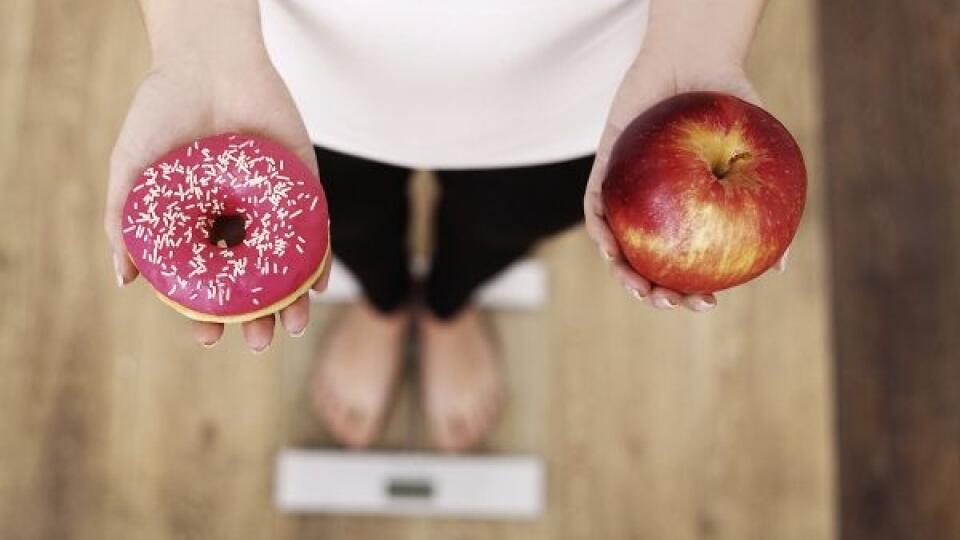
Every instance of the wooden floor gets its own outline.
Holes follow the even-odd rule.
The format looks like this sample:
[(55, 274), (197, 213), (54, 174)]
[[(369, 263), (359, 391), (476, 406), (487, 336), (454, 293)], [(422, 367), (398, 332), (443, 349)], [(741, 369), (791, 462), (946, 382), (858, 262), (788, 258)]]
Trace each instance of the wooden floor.
[[(497, 313), (491, 317), (503, 343), (511, 396), (510, 409), (485, 450), (537, 453), (546, 459), (549, 478), (548, 510), (543, 519), (530, 523), (463, 522), (450, 520), (292, 517), (278, 514), (271, 505), (272, 459), (279, 446), (322, 444), (326, 439), (306, 404), (304, 379), (323, 324), (315, 324), (302, 340), (281, 339), (267, 355), (253, 358), (243, 350), (235, 328), (213, 352), (203, 352), (190, 342), (183, 321), (153, 298), (142, 283), (121, 292), (114, 287), (100, 223), (107, 157), (128, 102), (149, 61), (135, 3), (128, 0), (3, 0), (0, 4), (0, 360), (0, 537), (5, 540), (334, 539), (636, 539), (825, 540), (835, 537), (831, 367), (819, 107), (813, 1), (772, 0), (748, 67), (769, 108), (790, 127), (804, 147), (812, 177), (809, 209), (786, 274), (767, 277), (721, 297), (721, 307), (710, 316), (654, 312), (628, 299), (605, 273), (603, 262), (580, 229), (548, 243), (541, 252), (552, 272), (552, 306), (537, 314)], [(422, 447), (425, 438), (417, 420), (414, 393), (402, 391), (384, 445), (395, 448)], [(332, 313), (317, 309), (316, 321), (324, 322)]]
[(821, 27), (824, 82), (825, 156), (829, 169), (832, 231), (836, 372), (841, 532), (844, 539), (960, 539), (960, 298), (960, 59), (960, 4), (955, 0), (876, 0), (867, 11), (858, 0), (821, 0)]

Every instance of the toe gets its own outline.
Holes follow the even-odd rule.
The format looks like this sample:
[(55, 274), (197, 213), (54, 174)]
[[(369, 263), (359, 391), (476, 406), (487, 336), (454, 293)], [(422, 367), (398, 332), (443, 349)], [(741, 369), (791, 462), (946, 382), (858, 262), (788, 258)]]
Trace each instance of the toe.
[(328, 385), (323, 385), (316, 394), (316, 401), (318, 412), (331, 436), (338, 442), (349, 448), (358, 449), (366, 448), (372, 444), (377, 433), (376, 424), (373, 417), (366, 408), (349, 402)]
[(349, 447), (356, 449), (366, 448), (372, 443), (376, 432), (374, 428), (374, 423), (369, 412), (356, 405), (348, 405), (344, 409), (341, 419), (340, 426), (341, 430), (340, 435), (341, 441)]
[(315, 370), (312, 375), (310, 391), (313, 405), (316, 412), (326, 419), (327, 414), (326, 410), (330, 408), (329, 403), (329, 395), (328, 386), (324, 377), (319, 372), (319, 370)]
[(443, 423), (438, 435), (437, 440), (438, 447), (441, 451), (448, 452), (458, 452), (466, 449), (470, 441), (472, 432), (469, 417), (459, 413), (448, 416)]
[(345, 445), (349, 446), (349, 436), (350, 432), (346, 414), (347, 408), (335, 395), (330, 395), (326, 400), (326, 414), (324, 418), (327, 429), (329, 433), (336, 441)]

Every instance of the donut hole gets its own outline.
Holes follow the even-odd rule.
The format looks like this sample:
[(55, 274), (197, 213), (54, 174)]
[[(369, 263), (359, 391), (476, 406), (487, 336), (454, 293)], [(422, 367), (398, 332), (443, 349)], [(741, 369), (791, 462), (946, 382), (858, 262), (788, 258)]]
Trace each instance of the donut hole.
[(245, 217), (237, 215), (223, 215), (215, 218), (210, 229), (209, 239), (210, 243), (221, 248), (231, 248), (243, 242), (245, 235)]

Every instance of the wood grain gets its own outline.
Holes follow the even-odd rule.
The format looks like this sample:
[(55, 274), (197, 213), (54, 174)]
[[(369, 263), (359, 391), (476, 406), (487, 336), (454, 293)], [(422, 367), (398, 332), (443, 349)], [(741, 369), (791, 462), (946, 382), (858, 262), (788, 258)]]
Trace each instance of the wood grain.
[(826, 178), (830, 187), (836, 359), (842, 538), (847, 539), (960, 539), (960, 307), (960, 162), (956, 159), (960, 140), (960, 4), (954, 1), (874, 2), (868, 10), (853, 0), (821, 1)]
[[(3, 0), (0, 11), (0, 206), (0, 538), (18, 540), (398, 538), (402, 539), (499, 538), (520, 540), (602, 538), (813, 540), (833, 538), (831, 394), (818, 103), (812, 0), (771, 2), (748, 67), (769, 106), (801, 140), (812, 172), (809, 212), (795, 247), (790, 270), (721, 296), (720, 310), (708, 316), (654, 312), (632, 301), (606, 276), (602, 261), (580, 229), (549, 242), (540, 253), (552, 271), (552, 306), (540, 313), (491, 313), (491, 321), (502, 345), (511, 394), (510, 406), (485, 451), (538, 453), (547, 461), (549, 480), (548, 512), (530, 524), (438, 520), (284, 516), (272, 509), (272, 463), (278, 446), (325, 444), (327, 440), (308, 406), (306, 380), (315, 346), (336, 310), (316, 308), (312, 329), (299, 341), (281, 338), (265, 356), (249, 357), (233, 328), (214, 351), (201, 351), (190, 342), (184, 321), (153, 298), (143, 283), (118, 291), (113, 284), (100, 219), (108, 155), (128, 102), (148, 62), (136, 5), (126, 0)], [(425, 448), (427, 442), (412, 384), (403, 384), (382, 447)], [(428, 199), (429, 179), (417, 179), (418, 202)]]

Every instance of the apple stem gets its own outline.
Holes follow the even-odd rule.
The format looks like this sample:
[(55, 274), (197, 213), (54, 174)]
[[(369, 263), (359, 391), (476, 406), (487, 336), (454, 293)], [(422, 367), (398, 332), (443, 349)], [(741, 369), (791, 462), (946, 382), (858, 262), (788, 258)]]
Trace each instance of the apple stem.
[(712, 172), (718, 179), (722, 180), (727, 177), (734, 167), (735, 163), (752, 157), (749, 152), (742, 152), (737, 154), (736, 154), (726, 162), (719, 164), (713, 168)]

